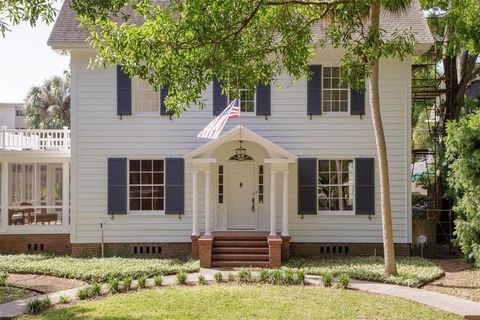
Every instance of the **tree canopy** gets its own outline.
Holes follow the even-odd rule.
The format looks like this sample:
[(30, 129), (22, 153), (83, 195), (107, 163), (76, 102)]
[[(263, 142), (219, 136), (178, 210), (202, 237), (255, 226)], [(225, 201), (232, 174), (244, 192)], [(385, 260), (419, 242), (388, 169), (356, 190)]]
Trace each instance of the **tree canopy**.
[(25, 125), (27, 128), (42, 129), (60, 129), (65, 126), (70, 127), (70, 76), (66, 71), (64, 77), (56, 76), (46, 80), (41, 86), (33, 86), (28, 92), (23, 109), (25, 114)]
[(448, 133), (446, 140), (446, 156), (449, 163), (449, 172), (448, 181), (456, 200), (454, 209), (456, 213), (455, 226), (455, 234), (457, 239), (457, 243), (469, 261), (480, 267), (480, 202), (478, 201), (480, 198), (480, 113), (463, 116), (459, 122), (450, 122), (447, 129)]
[[(365, 79), (372, 70), (372, 62), (380, 57), (393, 56), (403, 57), (413, 51), (414, 37), (410, 32), (397, 32), (387, 40), (381, 36), (383, 30), (376, 31), (368, 27), (367, 21), (371, 4), (379, 2), (385, 9), (394, 8), (398, 11), (407, 6), (410, 1), (390, 0), (333, 1), (325, 0), (298, 1), (292, 0), (198, 0), (161, 2), (117, 0), (83, 2), (79, 0), (74, 0), (73, 4), (80, 16), (81, 25), (90, 32), (89, 43), (98, 50), (94, 65), (119, 64), (128, 73), (148, 80), (155, 87), (168, 86), (170, 92), (165, 104), (179, 115), (191, 103), (203, 106), (201, 93), (212, 80), (216, 79), (224, 84), (225, 90), (238, 93), (239, 88), (253, 88), (259, 83), (271, 83), (280, 73), (287, 72), (294, 80), (308, 74), (308, 67), (315, 48), (330, 44), (334, 47), (342, 47), (346, 50), (343, 56), (342, 78), (354, 88), (364, 89)], [(312, 31), (324, 20), (325, 29), (321, 38)]]
[(12, 26), (18, 25), (22, 22), (29, 22), (30, 26), (35, 26), (38, 20), (42, 20), (48, 24), (49, 23), (53, 22), (56, 15), (55, 0), (0, 0), (0, 35), (5, 38), (6, 32), (10, 31)]

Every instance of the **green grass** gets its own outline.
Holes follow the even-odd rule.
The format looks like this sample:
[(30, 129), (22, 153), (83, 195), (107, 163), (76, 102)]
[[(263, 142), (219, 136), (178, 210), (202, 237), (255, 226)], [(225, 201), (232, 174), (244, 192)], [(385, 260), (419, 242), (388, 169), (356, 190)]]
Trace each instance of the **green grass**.
[(102, 282), (114, 277), (123, 278), (128, 275), (137, 278), (147, 276), (176, 274), (181, 271), (188, 272), (196, 272), (199, 268), (198, 262), (193, 260), (183, 262), (175, 259), (143, 259), (121, 258), (116, 257), (108, 258), (83, 258), (59, 257), (40, 255), (0, 255), (0, 271), (5, 271), (11, 273), (18, 273), (39, 274), (90, 281)]
[(307, 274), (316, 275), (322, 275), (326, 273), (330, 273), (336, 277), (342, 274), (347, 274), (351, 279), (365, 280), (395, 284), (413, 287), (417, 287), (436, 279), (444, 275), (443, 270), (433, 262), (422, 258), (409, 257), (397, 258), (397, 262), (398, 276), (385, 277), (384, 272), (384, 262), (382, 257), (344, 257), (346, 258), (324, 259), (302, 259), (292, 258), (284, 264), (284, 267), (291, 268), (303, 268)]
[(461, 318), (426, 306), (400, 299), (357, 292), (348, 290), (326, 289), (315, 287), (289, 287), (238, 285), (234, 286), (218, 285), (214, 286), (181, 287), (139, 291), (134, 293), (121, 294), (60, 309), (47, 311), (36, 317), (31, 317), (27, 319), (47, 319), (51, 320), (64, 319), (185, 319), (323, 319), (410, 319), (434, 320), (441, 319), (448, 320)]

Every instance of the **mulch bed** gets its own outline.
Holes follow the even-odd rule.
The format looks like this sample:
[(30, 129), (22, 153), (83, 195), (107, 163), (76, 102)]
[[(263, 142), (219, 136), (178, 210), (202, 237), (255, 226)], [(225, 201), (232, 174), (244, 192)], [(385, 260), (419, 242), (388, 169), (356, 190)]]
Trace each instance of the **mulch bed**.
[(8, 279), (8, 283), (13, 286), (25, 288), (36, 291), (40, 293), (50, 293), (65, 290), (76, 288), (86, 284), (82, 281), (78, 280), (61, 278), (50, 276), (41, 275), (23, 274), (10, 274)]
[(445, 272), (445, 276), (424, 286), (423, 289), (456, 296), (467, 299), (480, 302), (480, 270), (474, 270), (466, 263), (461, 259), (446, 259), (442, 260), (434, 260)]

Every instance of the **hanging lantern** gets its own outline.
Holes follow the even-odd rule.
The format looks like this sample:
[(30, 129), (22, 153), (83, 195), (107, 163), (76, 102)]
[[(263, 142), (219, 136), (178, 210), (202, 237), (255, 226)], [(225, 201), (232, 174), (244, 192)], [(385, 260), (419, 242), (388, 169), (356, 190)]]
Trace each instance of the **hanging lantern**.
[(242, 140), (239, 140), (239, 148), (236, 149), (235, 158), (239, 161), (244, 161), (246, 158), (246, 149), (242, 147)]

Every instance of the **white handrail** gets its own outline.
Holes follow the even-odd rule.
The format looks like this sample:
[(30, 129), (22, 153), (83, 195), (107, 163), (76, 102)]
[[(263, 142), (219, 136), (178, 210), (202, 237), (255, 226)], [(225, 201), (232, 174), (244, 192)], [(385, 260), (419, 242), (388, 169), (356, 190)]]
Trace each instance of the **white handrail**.
[(63, 151), (68, 151), (71, 147), (71, 131), (66, 126), (62, 129), (7, 129), (7, 127), (3, 126), (0, 131), (0, 149), (5, 150), (40, 150)]

